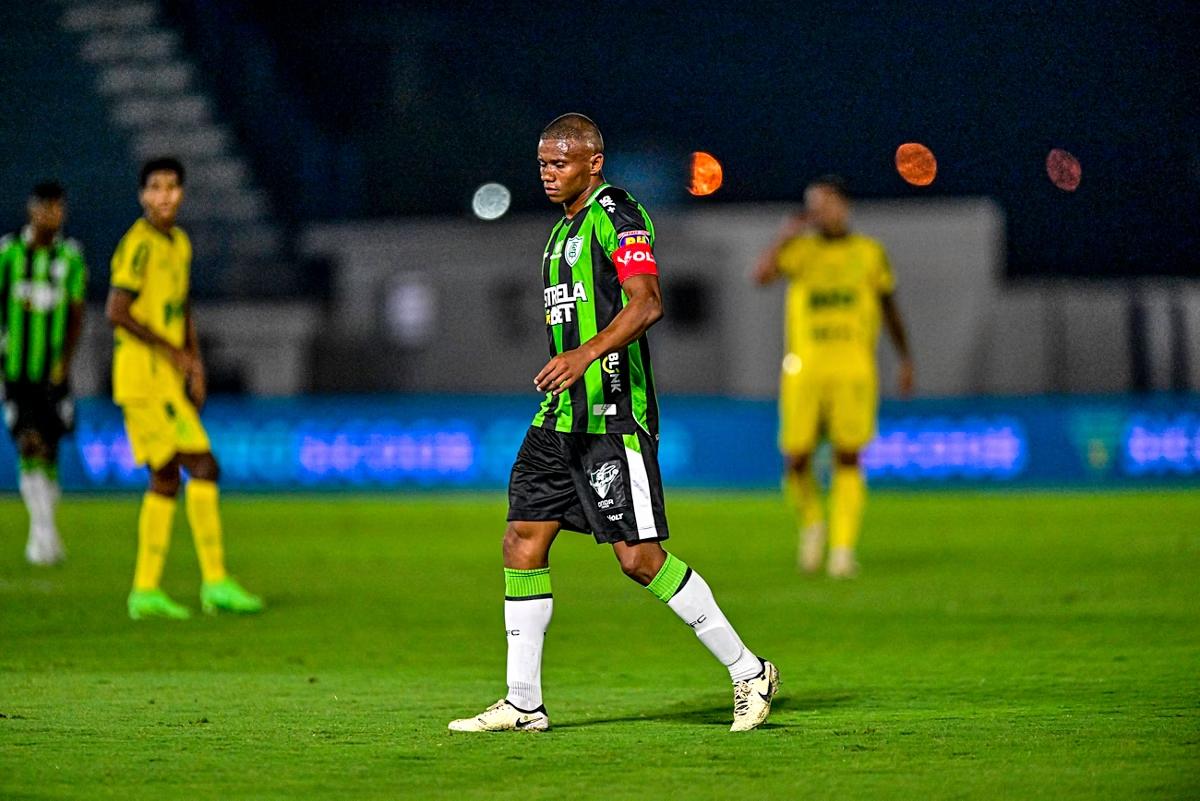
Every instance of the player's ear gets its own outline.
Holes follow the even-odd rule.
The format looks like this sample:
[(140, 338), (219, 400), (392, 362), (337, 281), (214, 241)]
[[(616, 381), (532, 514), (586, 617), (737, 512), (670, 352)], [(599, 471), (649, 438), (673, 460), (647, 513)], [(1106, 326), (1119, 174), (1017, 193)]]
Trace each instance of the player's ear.
[(591, 157), (590, 174), (593, 175), (597, 175), (601, 174), (604, 160), (604, 153), (596, 153)]

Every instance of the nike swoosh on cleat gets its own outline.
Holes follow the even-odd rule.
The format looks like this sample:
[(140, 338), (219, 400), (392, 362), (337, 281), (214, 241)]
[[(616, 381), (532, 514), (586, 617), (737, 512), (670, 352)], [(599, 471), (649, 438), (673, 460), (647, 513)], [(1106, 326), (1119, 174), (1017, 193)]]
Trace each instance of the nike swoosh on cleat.
[(772, 696), (765, 695), (761, 693), (757, 693), (762, 700), (770, 705), (772, 698)]
[(520, 729), (526, 728), (536, 722), (537, 722), (537, 718), (530, 718), (526, 719), (518, 719), (515, 723), (515, 728)]

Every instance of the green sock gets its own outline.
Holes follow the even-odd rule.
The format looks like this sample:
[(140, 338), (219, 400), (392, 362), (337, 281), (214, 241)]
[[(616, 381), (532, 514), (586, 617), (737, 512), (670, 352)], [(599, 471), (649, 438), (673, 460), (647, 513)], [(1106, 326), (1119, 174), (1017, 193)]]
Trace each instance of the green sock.
[(525, 600), (551, 597), (550, 569), (546, 568), (527, 570), (504, 568), (505, 586), (505, 600)]
[(647, 587), (648, 590), (664, 603), (669, 602), (685, 581), (689, 570), (688, 565), (673, 555), (668, 553), (665, 561), (657, 574)]
[(50, 471), (50, 466), (45, 460), (38, 457), (23, 457), (19, 457), (19, 468), (21, 473), (30, 473), (41, 472), (49, 475)]

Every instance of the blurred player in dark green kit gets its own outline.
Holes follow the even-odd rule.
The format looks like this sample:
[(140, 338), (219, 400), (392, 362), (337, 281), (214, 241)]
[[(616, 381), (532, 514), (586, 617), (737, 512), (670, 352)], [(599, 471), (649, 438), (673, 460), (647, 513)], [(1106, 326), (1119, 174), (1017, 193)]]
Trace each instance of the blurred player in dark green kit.
[(456, 731), (544, 731), (550, 726), (541, 691), (542, 646), (553, 608), (549, 566), (550, 548), (561, 529), (591, 534), (598, 543), (611, 545), (623, 571), (671, 608), (728, 670), (734, 686), (734, 731), (752, 730), (766, 720), (778, 683), (778, 670), (746, 647), (717, 604), (705, 579), (661, 546), (669, 535), (657, 458), (658, 413), (647, 331), (662, 315), (652, 223), (644, 208), (625, 191), (607, 184), (602, 176), (604, 142), (594, 122), (579, 114), (567, 114), (553, 121), (540, 135), (538, 159), (544, 191), (565, 212), (552, 231), (541, 260), (542, 286), (550, 360), (534, 378), (535, 387), (546, 394), (520, 449), (510, 477), (508, 525), (504, 539), (505, 619), (508, 645), (507, 696), (476, 716), (453, 721), (449, 728)]
[(71, 361), (82, 331), (86, 269), (79, 244), (61, 235), (66, 216), (65, 190), (56, 182), (45, 182), (35, 186), (27, 203), (28, 224), (19, 231), (0, 240), (0, 355), (3, 361), (5, 421), (18, 451), (20, 468), (19, 488), (31, 520), (25, 554), (29, 563), (49, 566), (65, 559), (65, 552), (56, 526), (55, 511), (60, 495), (57, 470), (59, 440), (73, 428), (74, 410), (68, 383)]

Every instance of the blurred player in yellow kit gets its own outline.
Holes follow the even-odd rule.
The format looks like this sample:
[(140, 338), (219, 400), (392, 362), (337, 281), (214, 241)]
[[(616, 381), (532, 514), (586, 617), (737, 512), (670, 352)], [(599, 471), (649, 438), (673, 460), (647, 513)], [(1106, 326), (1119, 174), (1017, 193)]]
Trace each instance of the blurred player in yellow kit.
[(205, 612), (226, 611), (248, 613), (261, 611), (262, 600), (244, 590), (225, 570), (217, 484), (219, 470), (197, 410), (206, 399), (206, 381), (188, 297), (192, 251), (189, 237), (174, 223), (183, 197), (184, 169), (176, 159), (162, 158), (149, 161), (141, 169), (139, 199), (145, 213), (121, 239), (114, 254), (106, 315), (114, 328), (113, 397), (122, 410), (135, 461), (150, 469), (150, 483), (139, 515), (137, 561), (127, 609), (131, 618), (161, 617), (185, 620), (190, 610), (169, 598), (159, 587), (170, 538), (182, 468), (188, 472), (185, 505), (202, 572), (201, 604)]
[(881, 316), (900, 359), (899, 390), (904, 397), (911, 393), (914, 373), (905, 330), (894, 299), (895, 282), (882, 244), (849, 230), (849, 198), (843, 181), (837, 176), (825, 176), (811, 183), (805, 191), (805, 209), (789, 222), (755, 269), (755, 280), (763, 286), (781, 277), (788, 279), (785, 332), (786, 342), (780, 389), (780, 447), (786, 461), (785, 484), (796, 508), (800, 524), (799, 564), (807, 572), (817, 572), (825, 558), (826, 530), (824, 510), (812, 467), (812, 456), (822, 434), (829, 438), (834, 454), (829, 509), (830, 519), (827, 570), (832, 577), (849, 578), (857, 573), (856, 547), (867, 492), (859, 455), (875, 434), (878, 388), (875, 349)]

